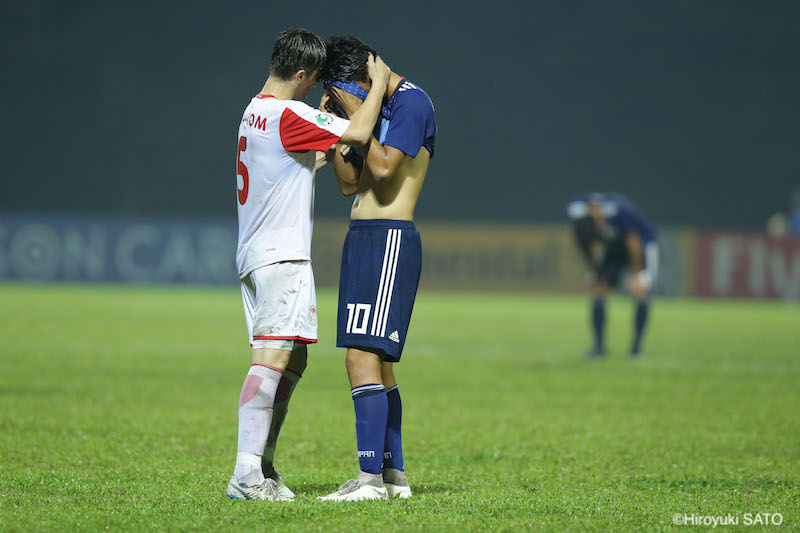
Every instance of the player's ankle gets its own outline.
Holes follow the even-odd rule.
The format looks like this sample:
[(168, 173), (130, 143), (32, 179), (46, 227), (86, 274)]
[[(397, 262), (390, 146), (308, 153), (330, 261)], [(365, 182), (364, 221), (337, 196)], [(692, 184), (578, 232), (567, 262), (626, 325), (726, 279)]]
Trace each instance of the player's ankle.
[(398, 469), (392, 468), (387, 468), (383, 470), (382, 475), (384, 483), (390, 483), (394, 485), (408, 485), (407, 477), (404, 471)]
[(384, 480), (382, 474), (373, 474), (368, 472), (360, 471), (357, 480), (364, 484), (373, 486), (379, 488), (384, 488)]

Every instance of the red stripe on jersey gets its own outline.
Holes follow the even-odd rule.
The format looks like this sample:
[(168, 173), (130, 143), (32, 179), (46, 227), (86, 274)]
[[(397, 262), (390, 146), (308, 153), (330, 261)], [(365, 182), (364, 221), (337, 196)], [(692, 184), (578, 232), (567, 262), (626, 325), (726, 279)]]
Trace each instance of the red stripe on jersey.
[(288, 337), (282, 336), (254, 336), (253, 339), (256, 340), (293, 340), (301, 344), (307, 344), (316, 343), (318, 339), (308, 339), (303, 337), (297, 336), (292, 336)]
[(256, 98), (262, 99), (267, 98), (277, 98), (273, 95), (268, 95), (260, 94), (260, 93), (256, 95)]
[(280, 136), (284, 149), (291, 152), (306, 152), (313, 150), (325, 152), (334, 144), (340, 140), (340, 137), (303, 119), (288, 108), (284, 110), (281, 117), (279, 126)]

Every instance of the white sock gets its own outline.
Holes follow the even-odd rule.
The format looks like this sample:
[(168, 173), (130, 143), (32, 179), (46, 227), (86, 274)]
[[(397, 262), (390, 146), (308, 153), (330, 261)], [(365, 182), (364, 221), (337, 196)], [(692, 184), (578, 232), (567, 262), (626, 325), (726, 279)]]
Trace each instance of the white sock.
[(261, 365), (252, 365), (246, 377), (242, 389), (239, 402), (239, 422), (237, 462), (234, 470), (234, 474), (240, 482), (250, 485), (260, 483), (264, 478), (261, 468), (261, 457), (264, 451), (273, 413), (273, 406), (276, 392), (282, 373), (274, 368)]

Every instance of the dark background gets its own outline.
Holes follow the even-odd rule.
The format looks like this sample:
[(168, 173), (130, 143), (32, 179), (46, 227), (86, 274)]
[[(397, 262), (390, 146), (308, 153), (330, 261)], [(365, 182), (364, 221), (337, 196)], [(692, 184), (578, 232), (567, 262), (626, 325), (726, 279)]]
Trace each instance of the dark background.
[[(561, 222), (568, 197), (588, 190), (617, 191), (630, 196), (659, 224), (761, 229), (770, 213), (786, 210), (791, 187), (800, 181), (800, 2), (717, 1), (505, 2), (252, 2), (83, 2), (3, 0), (0, 10), (0, 36), (3, 58), (0, 209), (235, 215), (235, 152), (237, 127), (244, 107), (265, 81), (275, 35), (287, 26), (304, 26), (323, 36), (351, 31), (374, 46), (394, 70), (425, 88), (435, 102), (440, 136), (416, 215), (419, 220)], [(317, 215), (347, 216), (349, 200), (338, 197), (329, 169), (318, 175)], [(308, 101), (315, 106), (318, 90)]]

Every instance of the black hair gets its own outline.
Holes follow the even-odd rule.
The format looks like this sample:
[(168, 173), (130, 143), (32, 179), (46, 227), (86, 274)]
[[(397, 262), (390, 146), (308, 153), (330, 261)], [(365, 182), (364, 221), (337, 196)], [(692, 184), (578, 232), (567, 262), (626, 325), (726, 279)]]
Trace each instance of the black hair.
[(364, 82), (368, 81), (366, 65), (369, 54), (377, 57), (377, 52), (371, 47), (353, 35), (335, 35), (328, 38), (325, 43), (327, 58), (320, 74), (321, 79), (345, 82)]
[(282, 80), (289, 80), (297, 71), (304, 70), (311, 73), (322, 68), (326, 58), (325, 44), (319, 37), (310, 31), (302, 28), (288, 28), (280, 33), (277, 37), (272, 55), (270, 67), (270, 74)]

